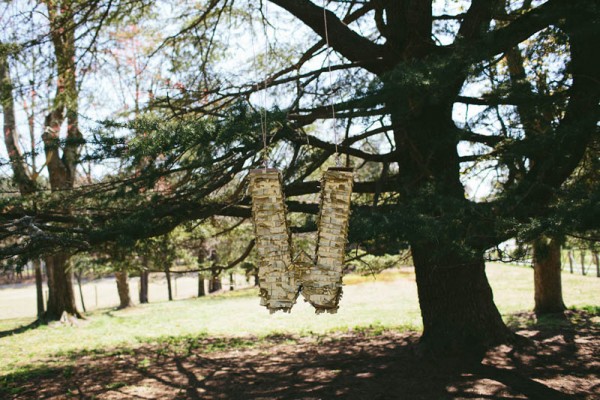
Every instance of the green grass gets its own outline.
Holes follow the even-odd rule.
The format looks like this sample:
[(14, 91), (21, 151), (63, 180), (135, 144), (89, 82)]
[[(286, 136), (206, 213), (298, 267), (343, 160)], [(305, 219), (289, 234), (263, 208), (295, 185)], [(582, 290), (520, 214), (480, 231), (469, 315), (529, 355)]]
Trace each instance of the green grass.
[[(43, 326), (18, 334), (0, 338), (0, 377), (18, 371), (25, 372), (35, 366), (43, 365), (47, 370), (74, 361), (83, 354), (126, 354), (141, 345), (158, 344), (166, 349), (186, 352), (197, 342), (196, 338), (216, 338), (203, 350), (210, 351), (234, 347), (247, 347), (275, 335), (301, 335), (312, 334), (323, 336), (334, 330), (365, 330), (375, 334), (391, 327), (402, 330), (420, 330), (421, 324), (414, 274), (403, 271), (389, 271), (376, 277), (348, 276), (339, 314), (315, 315), (311, 307), (300, 299), (291, 314), (271, 314), (259, 305), (256, 289), (242, 290), (204, 298), (149, 304), (125, 310), (104, 310), (93, 312), (78, 327), (58, 326)], [(498, 307), (507, 320), (512, 313), (533, 309), (533, 274), (530, 268), (494, 264), (489, 266), (488, 273)], [(599, 304), (600, 278), (563, 274), (564, 298), (566, 305), (598, 311)], [(31, 323), (31, 319), (0, 320), (0, 332)]]

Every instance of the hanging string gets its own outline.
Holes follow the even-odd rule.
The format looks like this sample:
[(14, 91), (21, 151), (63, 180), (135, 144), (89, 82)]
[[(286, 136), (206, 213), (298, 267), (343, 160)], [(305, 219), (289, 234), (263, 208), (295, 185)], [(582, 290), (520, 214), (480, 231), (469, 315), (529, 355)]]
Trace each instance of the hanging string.
[[(255, 78), (257, 82), (256, 88), (259, 92), (262, 86), (263, 93), (262, 100), (262, 106), (259, 112), (263, 148), (262, 157), (262, 163), (265, 170), (269, 167), (268, 137), (267, 134), (268, 129), (267, 106), (267, 99), (268, 78), (264, 78), (261, 86), (261, 78), (259, 74), (260, 69), (258, 65), (256, 48), (255, 47), (255, 40), (254, 29), (251, 38), (253, 57), (253, 65), (255, 73)], [(269, 60), (269, 45), (267, 28), (265, 24), (264, 30), (265, 40), (265, 65), (268, 66)], [(263, 19), (266, 21), (268, 13), (267, 3), (266, 2), (264, 12), (263, 14), (260, 5), (258, 10), (263, 15)]]
[[(331, 61), (331, 48), (329, 38), (327, 18), (327, 6), (331, 0), (323, 0), (323, 14), (325, 34), (326, 46), (327, 46), (326, 61), (328, 65), (329, 81), (330, 87), (332, 87), (333, 83)], [(341, 164), (338, 148), (338, 143), (337, 124), (335, 106), (335, 101), (332, 101), (331, 107), (332, 111), (333, 128), (335, 149), (335, 158), (336, 166), (340, 168)]]
[[(267, 75), (264, 80), (263, 101), (263, 110), (262, 108), (263, 115), (261, 118), (262, 135), (263, 143), (263, 162), (265, 170), (268, 168), (269, 160), (269, 156), (267, 138), (268, 123), (267, 119), (268, 81), (268, 70)], [(268, 68), (270, 60), (269, 57), (270, 50), (268, 34), (268, 1), (266, 1), (264, 7), (265, 7), (264, 18), (263, 27), (264, 25), (265, 43), (265, 67)]]

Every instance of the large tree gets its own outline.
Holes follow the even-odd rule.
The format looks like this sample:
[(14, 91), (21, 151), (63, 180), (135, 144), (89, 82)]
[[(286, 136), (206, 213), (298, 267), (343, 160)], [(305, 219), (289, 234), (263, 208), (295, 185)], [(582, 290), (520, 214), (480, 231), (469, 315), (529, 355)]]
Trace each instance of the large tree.
[[(74, 187), (77, 173), (77, 167), (82, 139), (79, 123), (76, 53), (76, 28), (74, 7), (76, 3), (69, 1), (46, 1), (46, 5), (49, 19), (50, 37), (53, 47), (56, 66), (56, 87), (51, 106), (44, 120), (44, 130), (42, 137), (51, 191), (69, 190)], [(61, 251), (46, 257), (49, 293), (46, 315), (48, 319), (59, 319), (64, 312), (79, 316), (74, 297), (72, 279), (73, 274), (69, 264), (69, 254)], [(66, 140), (60, 140), (62, 125), (66, 123)], [(68, 214), (68, 208), (63, 211)]]
[[(424, 326), (422, 341), (433, 348), (449, 350), (479, 349), (508, 340), (511, 336), (494, 304), (491, 290), (485, 275), (484, 251), (515, 235), (515, 223), (542, 216), (554, 193), (576, 168), (596, 129), (600, 91), (595, 44), (600, 37), (598, 27), (599, 1), (577, 3), (551, 0), (537, 6), (507, 14), (502, 11), (503, 1), (473, 0), (463, 14), (434, 16), (432, 2), (403, 0), (399, 1), (335, 2), (335, 13), (307, 0), (271, 0), (307, 26), (344, 58), (335, 69), (366, 70), (371, 74), (375, 89), (365, 95), (354, 93), (354, 98), (334, 105), (340, 117), (374, 115), (389, 116), (389, 124), (384, 129), (392, 133), (393, 144), (390, 152), (372, 154), (350, 145), (358, 140), (351, 136), (340, 144), (341, 151), (363, 160), (397, 166), (384, 180), (385, 190), (398, 193), (397, 201), (369, 211), (355, 213), (355, 241), (384, 244), (390, 252), (398, 241), (409, 240), (416, 271), (419, 298)], [(568, 66), (571, 82), (554, 93), (523, 97), (511, 87), (472, 98), (462, 91), (469, 81), (479, 76), (489, 60), (501, 56), (550, 26), (558, 27), (568, 36), (569, 54)], [(553, 96), (568, 96), (568, 102), (555, 129), (548, 132), (528, 129), (512, 135), (494, 127), (483, 134), (457, 125), (452, 110), (458, 102), (488, 106), (551, 101)], [(484, 159), (494, 160), (509, 178), (498, 182), (500, 189), (494, 197), (483, 201), (468, 198), (461, 176), (461, 164)], [(330, 115), (331, 104), (327, 102), (303, 109), (300, 101), (288, 111), (292, 126), (298, 128)], [(281, 133), (293, 142), (307, 141), (327, 154), (333, 153), (335, 144), (304, 135), (291, 129)], [(456, 29), (452, 41), (445, 46), (433, 40), (438, 20), (455, 20)], [(489, 151), (462, 158), (457, 147), (465, 142), (484, 144)], [(357, 18), (377, 30), (373, 34), (361, 24), (355, 30), (347, 23)], [(276, 79), (287, 76), (286, 72), (270, 78), (268, 84), (277, 84)], [(303, 75), (315, 75), (324, 72), (314, 70)], [(513, 172), (521, 168), (522, 172), (517, 178)], [(310, 55), (293, 67), (299, 68)], [(382, 224), (372, 224), (375, 218)]]
[[(554, 313), (562, 313), (566, 308), (562, 299), (561, 262), (561, 244), (560, 235), (554, 234), (552, 238), (542, 234), (532, 242), (534, 277), (534, 295), (535, 305), (534, 309), (537, 314)], [(520, 49), (516, 46), (505, 52), (505, 59), (511, 86), (514, 93), (525, 98), (534, 98), (537, 93), (549, 94), (551, 90), (547, 77), (541, 63), (530, 62), (532, 58), (539, 55), (540, 51), (552, 46), (559, 47), (564, 44), (561, 39), (562, 33), (557, 29), (546, 29), (546, 34), (539, 38), (540, 48), (532, 48), (528, 57), (524, 57)], [(517, 120), (529, 137), (553, 135), (552, 131), (558, 124), (564, 106), (564, 102), (549, 102), (541, 103), (533, 101), (527, 101), (516, 105)], [(526, 59), (534, 70), (535, 80), (528, 77), (526, 70)], [(522, 8), (526, 9), (531, 6), (531, 1), (525, 1)], [(555, 51), (558, 57), (563, 56), (559, 51)], [(563, 77), (568, 77), (563, 73)]]
[[(81, 179), (80, 153), (84, 142), (80, 124), (80, 90), (85, 74), (97, 60), (99, 36), (104, 26), (118, 19), (121, 11), (133, 19), (136, 11), (145, 7), (145, 1), (127, 2), (91, 2), (72, 0), (43, 0), (32, 3), (8, 6), (2, 12), (3, 36), (11, 40), (14, 58), (19, 61), (12, 77), (8, 76), (8, 64), (4, 63), (3, 78), (10, 86), (3, 85), (3, 104), (6, 129), (5, 141), (8, 151), (14, 179), (23, 197), (16, 202), (34, 206), (47, 188), (60, 196), (73, 190)], [(43, 234), (30, 219), (26, 219), (29, 230), (37, 232), (36, 240), (47, 243), (56, 240), (55, 245), (48, 245), (43, 252), (48, 278), (48, 302), (45, 317), (49, 319), (59, 319), (64, 312), (79, 315), (75, 305), (72, 284), (72, 274), (69, 262), (69, 250), (60, 245), (62, 240), (51, 234)], [(26, 114), (31, 143), (31, 152), (22, 152), (20, 146), (22, 138), (15, 126), (21, 122), (15, 118), (15, 114)], [(70, 215), (69, 205), (59, 200), (54, 206), (54, 212), (63, 215)], [(42, 166), (36, 165), (36, 156), (43, 152), (46, 158)], [(35, 254), (19, 255), (35, 261), (41, 252), (35, 250)], [(13, 85), (15, 94), (22, 100), (15, 109), (12, 90)], [(36, 116), (44, 114), (40, 122)], [(28, 210), (28, 216), (36, 213)]]

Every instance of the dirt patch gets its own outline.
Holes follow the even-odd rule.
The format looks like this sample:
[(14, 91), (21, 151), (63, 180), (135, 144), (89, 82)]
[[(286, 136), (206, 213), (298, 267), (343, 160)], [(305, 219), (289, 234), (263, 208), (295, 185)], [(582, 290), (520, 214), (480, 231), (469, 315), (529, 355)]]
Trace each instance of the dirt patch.
[(518, 332), (532, 340), (526, 345), (517, 347), (501, 346), (490, 351), (480, 365), (466, 366), (458, 361), (434, 360), (420, 355), (417, 333), (357, 331), (320, 336), (298, 337), (281, 335), (258, 340), (250, 337), (240, 339), (188, 338), (158, 345), (147, 345), (135, 350), (105, 355), (80, 355), (72, 366), (52, 369), (47, 368), (5, 378), (0, 398), (39, 399), (79, 398), (84, 399), (326, 399), (338, 397), (348, 399), (586, 399), (600, 399), (600, 333), (589, 314), (570, 315), (577, 324), (566, 322), (547, 327), (534, 326)]

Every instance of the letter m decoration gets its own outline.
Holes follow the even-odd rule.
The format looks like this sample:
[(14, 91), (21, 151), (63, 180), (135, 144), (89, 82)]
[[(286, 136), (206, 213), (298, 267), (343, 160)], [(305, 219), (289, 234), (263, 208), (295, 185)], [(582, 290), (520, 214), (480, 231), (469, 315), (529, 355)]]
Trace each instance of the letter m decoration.
[(329, 168), (322, 178), (317, 240), (314, 258), (302, 251), (294, 251), (286, 215), (286, 210), (281, 173), (275, 169), (260, 169), (252, 170), (249, 175), (249, 189), (252, 200), (252, 214), (256, 238), (256, 246), (259, 258), (259, 281), (261, 304), (265, 306), (272, 312), (280, 310), (290, 312), (300, 292), (307, 301), (315, 307), (317, 313), (326, 312), (333, 313), (337, 311), (342, 292), (342, 277), (348, 229), (353, 179), (353, 170), (348, 168)]

